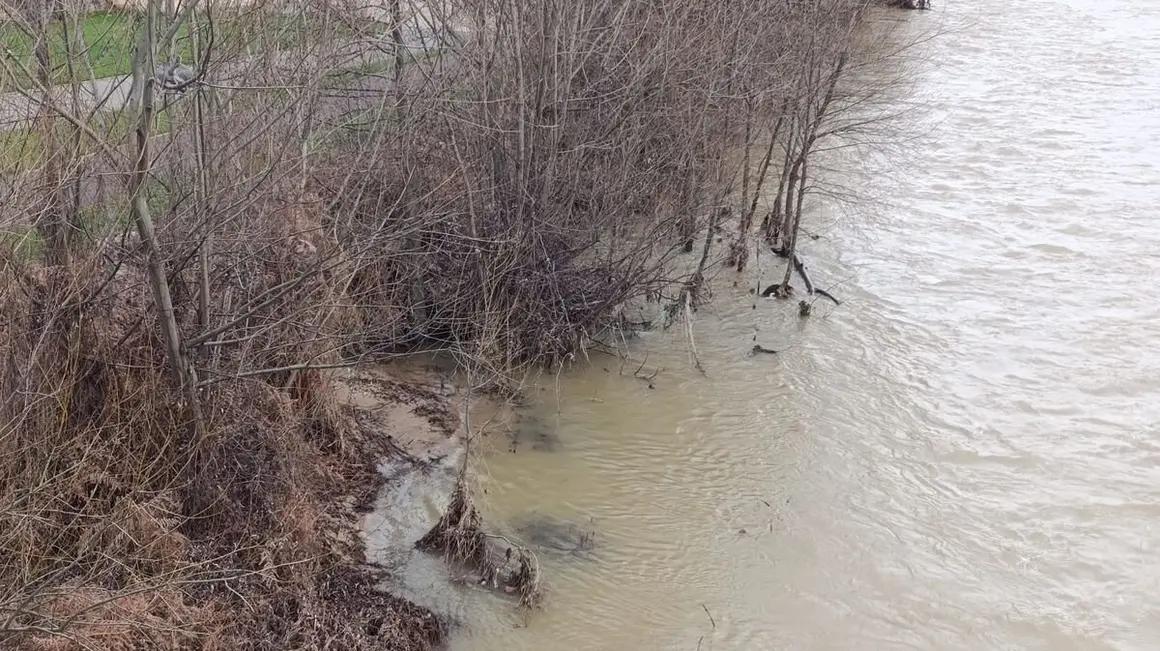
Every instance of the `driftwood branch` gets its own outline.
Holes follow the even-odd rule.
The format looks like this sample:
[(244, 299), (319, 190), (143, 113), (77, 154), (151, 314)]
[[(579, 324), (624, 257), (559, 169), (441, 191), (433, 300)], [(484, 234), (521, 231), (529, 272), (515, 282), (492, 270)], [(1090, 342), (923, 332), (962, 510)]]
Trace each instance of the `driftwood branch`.
[(815, 294), (826, 297), (835, 303), (835, 305), (840, 305), (840, 301), (828, 292), (822, 289), (816, 288), (809, 276), (804, 262), (798, 253), (794, 253), (792, 260), (794, 267), (806, 286), (808, 294), (813, 295)]
[[(808, 294), (822, 296), (834, 302), (835, 305), (841, 305), (840, 301), (827, 291), (816, 287), (809, 275), (804, 261), (798, 253), (792, 253), (791, 264), (805, 285)], [(784, 295), (788, 296), (788, 292), (778, 291), (782, 287), (779, 283), (766, 287), (761, 293), (761, 297), (768, 297), (772, 295)], [(784, 249), (773, 249), (774, 253), (783, 258), (790, 258), (791, 254)]]
[(711, 623), (713, 629), (716, 630), (716, 625), (715, 621), (707, 607), (702, 603), (702, 608), (706, 613)]

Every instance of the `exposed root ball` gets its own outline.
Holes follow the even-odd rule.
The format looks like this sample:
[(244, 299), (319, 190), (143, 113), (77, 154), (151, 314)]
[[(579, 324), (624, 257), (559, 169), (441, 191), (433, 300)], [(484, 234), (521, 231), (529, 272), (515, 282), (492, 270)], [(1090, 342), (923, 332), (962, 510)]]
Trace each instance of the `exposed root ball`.
[[(505, 593), (518, 595), (520, 608), (532, 608), (538, 606), (542, 598), (541, 575), (538, 560), (533, 552), (510, 541), (506, 537), (488, 534), (482, 529), (482, 520), (461, 476), (454, 490), (447, 510), (437, 523), (416, 543), (416, 547), (425, 551), (444, 554), (450, 562), (464, 564), (476, 572), (480, 584)], [(494, 539), (507, 543), (507, 547), (502, 549), (488, 543)]]
[(482, 520), (461, 477), (452, 494), (448, 509), (432, 529), (415, 544), (418, 548), (427, 551), (444, 553), (452, 562), (473, 564), (482, 571), (487, 566), (488, 558), (485, 535), (481, 525)]
[(540, 583), (540, 571), (538, 561), (533, 553), (525, 548), (519, 548), (514, 568), (509, 572), (504, 581), (505, 591), (518, 594), (520, 607), (531, 609), (538, 606), (542, 598), (542, 591)]

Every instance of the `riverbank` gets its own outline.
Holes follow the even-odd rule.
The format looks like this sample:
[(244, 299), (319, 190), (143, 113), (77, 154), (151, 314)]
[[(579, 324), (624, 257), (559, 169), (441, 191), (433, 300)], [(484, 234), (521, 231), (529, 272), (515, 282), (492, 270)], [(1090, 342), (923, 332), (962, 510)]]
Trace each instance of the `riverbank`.
[[(682, 332), (648, 333), (636, 341), (636, 358), (666, 369), (647, 384), (603, 361), (547, 380), (542, 411), (559, 436), (559, 452), (489, 456), (485, 518), (496, 523), (536, 510), (594, 523), (600, 537), (596, 564), (545, 561), (553, 589), (549, 604), (528, 627), (518, 627), (501, 603), (463, 610), (472, 628), (454, 649), (477, 651), (540, 651), (544, 649), (782, 649), (1151, 651), (1160, 637), (1157, 550), (1160, 546), (1156, 384), (1160, 328), (1155, 297), (1133, 284), (1156, 274), (1160, 233), (1153, 218), (1159, 129), (1154, 108), (1160, 86), (1160, 4), (986, 0), (976, 3), (938, 2), (930, 13), (900, 12), (917, 34), (927, 20), (946, 29), (914, 54), (937, 62), (915, 81), (924, 102), (919, 132), (939, 131), (912, 143), (904, 170), (876, 175), (855, 161), (825, 172), (890, 193), (890, 210), (853, 225), (829, 208), (811, 212), (802, 252), (821, 286), (837, 283), (842, 306), (830, 312), (824, 301), (805, 321), (775, 301), (755, 301), (722, 272), (713, 305), (692, 326), (705, 375), (692, 368)], [(746, 356), (755, 339), (779, 354)], [(765, 278), (783, 269), (763, 256)]]
[[(251, 432), (216, 446), (229, 455), (214, 474), (221, 487), (201, 515), (174, 527), (166, 509), (180, 508), (180, 486), (148, 496), (122, 491), (107, 473), (87, 478), (88, 512), (107, 507), (107, 522), (76, 543), (90, 546), (104, 539), (107, 551), (121, 549), (117, 570), (78, 557), (72, 568), (76, 577), (40, 590), (28, 585), (16, 601), (1, 602), (0, 608), (10, 613), (0, 631), (0, 647), (27, 649), (137, 648), (142, 640), (151, 640), (156, 648), (202, 648), (208, 643), (231, 649), (328, 648), (427, 651), (440, 644), (447, 628), (432, 612), (381, 590), (382, 572), (367, 564), (361, 521), (374, 504), (387, 479), (379, 467), (385, 461), (419, 469), (456, 452), (462, 445), (461, 420), (438, 388), (440, 375), (422, 367), (397, 365), (391, 368), (339, 369), (317, 379), (331, 387), (318, 392), (332, 396), (330, 425), (294, 419), (289, 403), (269, 395), (267, 425), (279, 424), (279, 432)], [(121, 534), (130, 538), (110, 548), (108, 537)], [(16, 513), (5, 513), (5, 526), (12, 526)]]
[[(0, 247), (0, 499), (0, 602), (16, 611), (9, 633), (45, 645), (49, 637), (89, 640), (102, 633), (85, 615), (147, 595), (170, 606), (102, 615), (130, 636), (170, 629), (177, 647), (213, 638), (260, 649), (257, 632), (272, 628), (273, 646), (315, 648), (379, 644), (389, 635), (420, 649), (438, 638), (438, 618), (395, 598), (372, 596), (378, 577), (364, 565), (356, 517), (383, 480), (375, 464), (384, 459), (399, 481), (436, 468), (438, 438), (418, 433), (409, 452), (403, 434), (438, 431), (450, 437), (456, 426), (441, 393), (375, 365), (424, 351), (444, 354), (473, 379), (472, 388), (512, 396), (532, 369), (562, 370), (587, 351), (655, 323), (688, 334), (693, 368), (705, 369), (692, 340), (693, 325), (726, 252), (737, 270), (762, 267), (747, 241), (793, 254), (820, 138), (865, 124), (855, 115), (877, 89), (837, 83), (859, 63), (849, 52), (865, 4), (734, 6), (691, 1), (663, 11), (648, 4), (609, 14), (596, 5), (561, 5), (555, 13), (516, 3), (513, 15), (483, 19), (452, 55), (356, 74), (366, 97), (331, 101), (328, 71), (304, 65), (300, 79), (254, 79), (269, 91), (235, 112), (185, 99), (186, 111), (166, 111), (171, 138), (149, 140), (160, 120), (146, 112), (140, 117), (127, 196), (109, 197), (106, 220), (86, 215), (86, 159), (74, 141), (38, 170), (36, 188), (14, 187), (9, 213), (24, 212), (40, 247)], [(92, 590), (91, 604), (53, 601), (65, 590)], [(486, 535), (467, 517), (468, 552)], [(101, 151), (118, 159), (119, 146), (100, 140)], [(651, 389), (657, 373), (629, 380)], [(735, 39), (697, 40), (704, 33), (736, 35)], [(536, 521), (533, 530), (571, 532)], [(482, 4), (468, 14), (490, 17)]]

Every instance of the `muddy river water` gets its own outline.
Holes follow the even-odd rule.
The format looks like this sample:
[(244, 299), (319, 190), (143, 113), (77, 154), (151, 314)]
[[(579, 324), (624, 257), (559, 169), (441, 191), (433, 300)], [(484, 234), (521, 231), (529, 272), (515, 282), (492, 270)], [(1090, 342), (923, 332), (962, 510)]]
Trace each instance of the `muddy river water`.
[[(1083, 0), (935, 0), (935, 11), (900, 13), (919, 30), (939, 24), (944, 33), (920, 47), (934, 65), (918, 80), (934, 135), (911, 148), (906, 178), (891, 190), (890, 207), (869, 226), (854, 214), (815, 215), (821, 239), (804, 244), (820, 285), (837, 283), (843, 306), (802, 321), (783, 303), (754, 301), (745, 291), (720, 283), (713, 307), (698, 314), (694, 337), (707, 374), (692, 369), (683, 332), (649, 333), (631, 345), (634, 358), (664, 368), (648, 385), (614, 359), (596, 357), (590, 367), (549, 379), (526, 420), (515, 453), (504, 448), (482, 459), (484, 518), (502, 528), (530, 522), (560, 535), (539, 553), (551, 588), (546, 608), (525, 621), (506, 600), (475, 590), (446, 590), (446, 567), (416, 557), (405, 572), (406, 590), (460, 620), (452, 651), (643, 650), (1156, 650), (1160, 642), (1160, 2)], [(781, 354), (747, 356), (755, 337)], [(581, 550), (568, 549), (576, 531), (591, 532)]]

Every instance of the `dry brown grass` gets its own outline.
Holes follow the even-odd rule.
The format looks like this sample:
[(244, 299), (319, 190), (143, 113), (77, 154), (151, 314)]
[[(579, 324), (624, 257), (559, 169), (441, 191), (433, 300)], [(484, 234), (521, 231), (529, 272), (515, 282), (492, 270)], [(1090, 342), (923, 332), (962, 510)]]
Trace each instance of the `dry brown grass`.
[[(372, 589), (376, 579), (362, 569), (354, 505), (366, 502), (382, 481), (371, 464), (392, 449), (382, 433), (357, 428), (353, 415), (336, 400), (322, 371), (307, 370), (270, 381), (218, 382), (201, 392), (210, 434), (203, 442), (191, 439), (188, 417), (168, 375), (159, 338), (151, 324), (148, 286), (129, 258), (114, 276), (65, 274), (63, 269), (4, 262), (0, 305), (0, 521), (0, 646), (36, 649), (220, 648), (224, 649), (349, 648), (425, 649), (439, 641), (443, 629), (430, 613)], [(73, 271), (103, 268), (93, 260), (75, 259)], [(285, 352), (288, 341), (271, 339), (268, 344)], [(272, 268), (285, 263), (275, 254), (267, 262)]]

